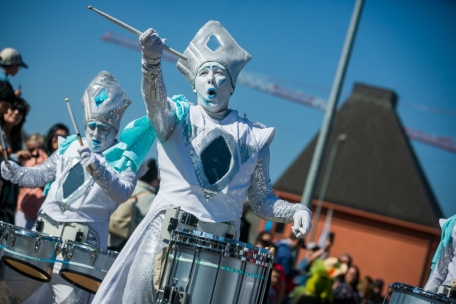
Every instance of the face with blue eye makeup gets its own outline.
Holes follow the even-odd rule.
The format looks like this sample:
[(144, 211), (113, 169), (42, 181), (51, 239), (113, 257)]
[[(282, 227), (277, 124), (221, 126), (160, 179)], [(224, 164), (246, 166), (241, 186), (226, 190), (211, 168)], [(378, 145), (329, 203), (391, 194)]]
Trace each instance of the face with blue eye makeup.
[(199, 69), (195, 78), (194, 91), (197, 95), (198, 104), (203, 107), (206, 111), (214, 113), (220, 112), (228, 109), (229, 100), (233, 91), (231, 83), (231, 79), (227, 71), (223, 65), (217, 62), (210, 61), (203, 64)]
[(98, 121), (93, 120), (86, 123), (86, 136), (87, 142), (92, 151), (99, 153), (104, 151), (112, 146), (115, 142), (117, 135), (117, 130), (113, 127), (106, 124)]

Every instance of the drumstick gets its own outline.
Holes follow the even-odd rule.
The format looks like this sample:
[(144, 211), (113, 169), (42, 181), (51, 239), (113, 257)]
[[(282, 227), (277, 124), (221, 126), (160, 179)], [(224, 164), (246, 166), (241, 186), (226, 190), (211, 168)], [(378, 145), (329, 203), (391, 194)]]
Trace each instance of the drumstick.
[[(88, 6), (88, 9), (93, 11), (97, 13), (108, 20), (116, 24), (130, 32), (139, 37), (140, 36), (142, 35), (142, 32), (115, 18), (99, 10), (92, 7), (93, 6)], [(187, 60), (187, 58), (182, 54), (166, 45), (164, 45), (164, 50), (170, 53), (183, 60)]]
[[(65, 102), (66, 102), (71, 120), (72, 120), (73, 126), (75, 130), (80, 146), (83, 146), (83, 144), (81, 136), (75, 119), (74, 116), (72, 109), (70, 105), (69, 100), (68, 98), (65, 98)], [(88, 171), (91, 176), (93, 176), (93, 170), (91, 166), (89, 165), (87, 168)]]

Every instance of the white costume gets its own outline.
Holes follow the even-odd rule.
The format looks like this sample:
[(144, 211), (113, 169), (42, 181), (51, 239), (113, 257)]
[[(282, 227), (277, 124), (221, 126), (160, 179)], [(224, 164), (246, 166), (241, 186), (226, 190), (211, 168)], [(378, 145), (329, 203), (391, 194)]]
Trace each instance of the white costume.
[(440, 222), (442, 229), (441, 241), (432, 260), (431, 273), (429, 278), (424, 288), (426, 290), (436, 292), (441, 285), (449, 286), (451, 281), (456, 279), (456, 215), (454, 215), (448, 219), (441, 219)]
[[(310, 228), (310, 212), (304, 205), (288, 203), (274, 196), (269, 177), (269, 145), (273, 139), (274, 129), (240, 118), (235, 110), (227, 110), (230, 91), (234, 90), (236, 79), (241, 69), (251, 58), (217, 21), (209, 21), (197, 34), (184, 54), (189, 60), (178, 62), (178, 68), (194, 86), (198, 96), (198, 106), (188, 105), (184, 96), (167, 97), (161, 73), (160, 56), (163, 42), (151, 28), (140, 37), (140, 45), (143, 50), (142, 69), (143, 73), (142, 90), (150, 122), (158, 137), (158, 161), (161, 179), (160, 189), (146, 217), (135, 231), (111, 268), (96, 295), (93, 303), (155, 303), (156, 293), (152, 285), (152, 275), (155, 257), (166, 245), (159, 236), (166, 208), (181, 206), (182, 210), (191, 213), (201, 221), (214, 223), (229, 222), (238, 228), (243, 209), (242, 204), (248, 196), (253, 211), (262, 218), (282, 222), (295, 222), (296, 229), (306, 233)], [(206, 75), (214, 75), (206, 92), (200, 92), (206, 81), (199, 72), (204, 67)], [(220, 41), (220, 47), (213, 51), (206, 44), (212, 35)]]
[[(109, 166), (101, 152), (115, 144), (121, 117), (126, 109), (131, 103), (112, 75), (106, 72), (101, 72), (90, 84), (85, 93), (82, 102), (85, 114), (86, 134), (89, 140), (83, 139), (85, 147), (81, 148), (75, 136), (71, 136), (61, 143), (58, 150), (40, 166), (30, 168), (20, 167), (10, 162), (11, 169), (2, 162), (2, 175), (21, 186), (31, 188), (44, 186), (52, 181), (47, 197), (40, 210), (39, 219), (45, 219), (51, 223), (66, 222), (87, 224), (89, 229), (84, 242), (106, 250), (107, 245), (109, 218), (119, 204), (124, 202), (132, 195), (139, 173), (128, 169), (119, 173)], [(28, 299), (28, 303), (39, 303), (48, 298), (51, 291), (56, 303), (86, 303), (89, 298), (88, 293), (64, 281), (59, 275), (60, 263), (55, 263), (52, 278), (49, 284), (37, 282), (20, 275), (14, 276), (15, 272), (6, 267), (4, 277), (7, 284), (23, 301), (38, 288), (40, 289)], [(91, 177), (85, 168), (90, 165), (94, 171)], [(43, 233), (49, 233), (44, 225)]]

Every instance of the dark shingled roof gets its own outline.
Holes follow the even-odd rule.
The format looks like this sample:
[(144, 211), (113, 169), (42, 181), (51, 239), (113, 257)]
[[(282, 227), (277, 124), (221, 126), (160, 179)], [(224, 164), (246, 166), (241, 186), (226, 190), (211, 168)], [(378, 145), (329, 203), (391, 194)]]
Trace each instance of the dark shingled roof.
[[(324, 201), (422, 225), (430, 227), (439, 228), (438, 219), (442, 217), (442, 213), (411, 146), (400, 121), (395, 111), (397, 97), (394, 92), (361, 84), (356, 84), (353, 93), (337, 112), (326, 151), (324, 161), (315, 195), (316, 199), (319, 193), (329, 154), (336, 139), (340, 134), (345, 133), (348, 137), (346, 142), (339, 145), (332, 170)], [(317, 139), (316, 136), (275, 184), (274, 189), (294, 194), (301, 195), (304, 187)]]

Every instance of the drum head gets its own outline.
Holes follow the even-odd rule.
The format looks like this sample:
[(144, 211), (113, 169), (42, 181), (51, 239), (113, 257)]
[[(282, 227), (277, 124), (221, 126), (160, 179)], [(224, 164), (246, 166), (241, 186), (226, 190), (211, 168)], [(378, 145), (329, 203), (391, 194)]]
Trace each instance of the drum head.
[(82, 275), (81, 273), (66, 269), (62, 269), (59, 273), (61, 277), (70, 283), (90, 293), (95, 294), (100, 286), (102, 281), (99, 279), (95, 277), (88, 275)]
[(5, 264), (9, 267), (23, 275), (35, 280), (43, 282), (49, 282), (51, 279), (51, 273), (48, 273), (32, 264), (27, 263), (22, 260), (18, 259), (8, 256), (4, 256), (2, 259)]

